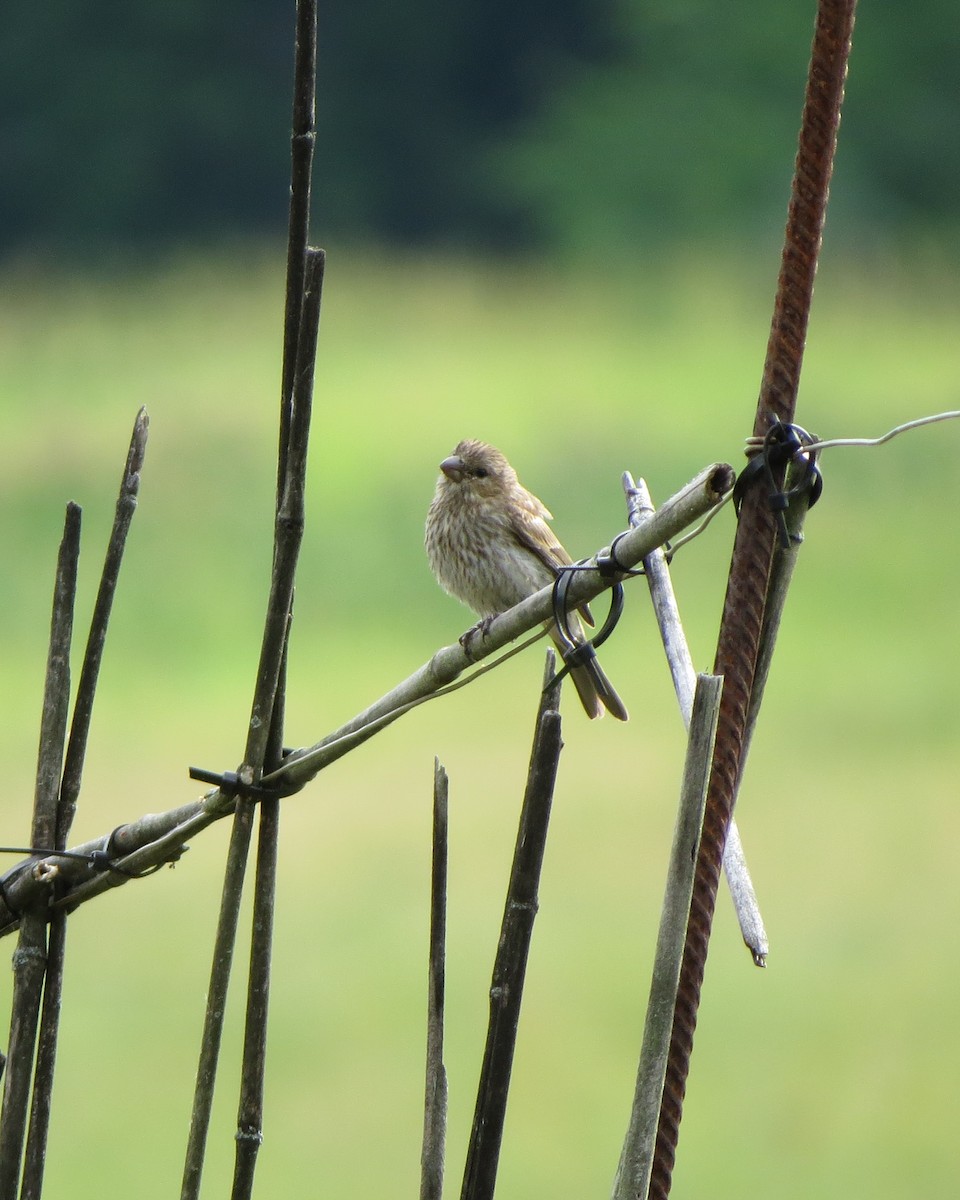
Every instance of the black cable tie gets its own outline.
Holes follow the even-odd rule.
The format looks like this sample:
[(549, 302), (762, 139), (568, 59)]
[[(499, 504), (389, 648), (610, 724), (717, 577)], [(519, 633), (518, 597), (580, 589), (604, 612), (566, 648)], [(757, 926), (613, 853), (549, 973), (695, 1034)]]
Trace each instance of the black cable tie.
[(643, 568), (630, 568), (620, 562), (617, 556), (617, 547), (622, 540), (632, 532), (630, 528), (618, 534), (613, 540), (608, 550), (597, 555), (596, 560), (596, 568), (599, 574), (606, 580), (612, 579), (617, 575), (633, 577), (643, 575)]
[(0, 899), (10, 913), (15, 918), (20, 919), (23, 915), (9, 900), (6, 889), (6, 884), (9, 878), (12, 873), (7, 873), (0, 877)]
[(86, 862), (93, 864), (98, 855), (105, 852), (97, 851), (85, 853), (46, 847), (11, 847), (5, 846), (0, 848), (0, 853), (15, 853), (40, 858), (57, 857)]
[(591, 569), (582, 563), (560, 568), (553, 587), (552, 598), (554, 620), (562, 643), (561, 654), (565, 665), (554, 677), (548, 686), (552, 686), (572, 670), (585, 664), (595, 657), (596, 648), (606, 641), (619, 621), (624, 605), (624, 593), (622, 584), (618, 582), (611, 585), (611, 603), (610, 610), (602, 627), (592, 639), (586, 639), (581, 635), (574, 636), (570, 626), (570, 613), (567, 606), (567, 596), (574, 573), (579, 570)]
[(194, 780), (215, 785), (225, 798), (232, 798), (236, 796), (242, 796), (255, 799), (271, 798), (279, 794), (276, 789), (268, 788), (255, 784), (245, 782), (237, 772), (229, 771), (218, 773), (201, 768), (190, 766), (189, 771), (189, 777)]
[(556, 577), (552, 592), (552, 601), (554, 620), (564, 645), (562, 652), (565, 657), (568, 650), (574, 648), (576, 644), (569, 627), (569, 615), (567, 607), (567, 595), (575, 568), (561, 568)]
[(595, 646), (588, 640), (584, 640), (563, 653), (564, 668), (551, 681), (550, 687), (559, 678), (561, 678), (576, 668), (583, 666), (596, 657)]
[[(767, 503), (777, 518), (781, 544), (786, 548), (790, 540), (784, 515), (792, 500), (806, 494), (808, 507), (812, 507), (822, 495), (823, 481), (816, 454), (806, 448), (817, 439), (798, 425), (785, 423), (774, 418), (761, 446), (738, 476), (733, 491), (734, 506), (738, 516), (746, 491), (763, 478), (768, 484)], [(803, 473), (795, 486), (784, 490), (776, 482), (775, 471), (791, 462), (802, 467)]]

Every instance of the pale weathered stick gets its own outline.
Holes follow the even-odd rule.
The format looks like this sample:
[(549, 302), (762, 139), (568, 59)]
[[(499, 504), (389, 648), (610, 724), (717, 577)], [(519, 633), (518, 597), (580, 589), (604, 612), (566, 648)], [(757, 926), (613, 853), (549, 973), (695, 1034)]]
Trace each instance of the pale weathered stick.
[[(542, 624), (552, 614), (551, 588), (545, 588), (495, 619), (486, 637), (469, 638), (470, 657), (459, 643), (439, 650), (430, 660), (373, 705), (308, 750), (296, 751), (279, 771), (261, 781), (294, 793), (326, 766), (335, 761), (459, 675), (469, 665), (493, 654), (512, 640)], [(164, 813), (146, 815), (103, 837), (74, 848), (74, 854), (107, 853), (122, 871), (135, 874), (177, 859), (188, 842), (202, 830), (235, 810), (236, 800), (216, 789), (201, 798)], [(704, 516), (728, 492), (733, 480), (732, 467), (714, 463), (617, 543), (617, 558), (625, 567), (636, 565), (653, 550)], [(131, 876), (73, 859), (51, 856), (42, 861), (57, 873), (66, 893), (58, 904), (71, 910), (107, 890), (125, 884)], [(6, 877), (5, 900), (0, 899), (0, 937), (16, 929), (18, 912), (27, 907), (36, 885), (19, 863)], [(571, 607), (594, 597), (610, 585), (596, 570), (579, 571), (568, 593)]]
[(722, 686), (722, 677), (701, 674), (697, 680), (690, 721), (688, 746), (680, 802), (668, 871), (633, 1105), (613, 1191), (613, 1200), (645, 1200), (648, 1190), (687, 922), (693, 887), (694, 866), (699, 843)]
[[(644, 559), (644, 570), (685, 727), (689, 730), (694, 690), (697, 676), (681, 622), (665, 553), (659, 546)], [(723, 865), (743, 937), (756, 965), (762, 967), (769, 952), (769, 944), (736, 825), (732, 820), (724, 852)], [(629, 472), (624, 472), (623, 483), (627, 497), (631, 524), (653, 511), (653, 504), (645, 482), (641, 479), (635, 482)]]

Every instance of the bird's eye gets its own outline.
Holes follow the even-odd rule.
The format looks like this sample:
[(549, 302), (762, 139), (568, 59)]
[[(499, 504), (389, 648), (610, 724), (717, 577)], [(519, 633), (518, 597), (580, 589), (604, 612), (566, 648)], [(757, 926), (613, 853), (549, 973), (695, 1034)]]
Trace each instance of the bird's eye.
[(475, 478), (484, 478), (488, 477), (489, 473), (487, 469), (481, 467), (475, 469), (474, 474)]

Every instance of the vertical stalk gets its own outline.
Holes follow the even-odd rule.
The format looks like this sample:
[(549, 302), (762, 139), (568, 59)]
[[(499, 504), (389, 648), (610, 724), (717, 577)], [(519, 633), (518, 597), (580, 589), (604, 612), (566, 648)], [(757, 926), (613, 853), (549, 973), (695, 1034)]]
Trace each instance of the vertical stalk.
[(443, 1183), (447, 1103), (447, 1081), (443, 1058), (444, 1027), (446, 912), (448, 854), (448, 776), (439, 761), (435, 759), (433, 807), (433, 838), (431, 884), (431, 909), (428, 984), (428, 1012), (424, 1128), (421, 1158), (420, 1200), (441, 1200)]
[(527, 961), (538, 904), (537, 892), (562, 742), (560, 737), (559, 684), (553, 681), (553, 652), (549, 651), (522, 811), (489, 997), (489, 1022), (480, 1081), (460, 1200), (493, 1200), (523, 992)]
[[(274, 549), (270, 591), (244, 756), (243, 774), (256, 784), (266, 767), (277, 766), (282, 729), (283, 664), (293, 605), (294, 582), (304, 523), (304, 489), (323, 270), (323, 252), (309, 248), (311, 178), (315, 131), (317, 0), (298, 0), (291, 144), (291, 175)], [(261, 822), (243, 1073), (233, 1195), (249, 1196), (261, 1134), (263, 1071), (279, 813), (276, 800), (268, 800)], [(238, 797), (225, 878), (182, 1188), (182, 1200), (193, 1200), (198, 1195), (221, 1042), (226, 994), (233, 958), (242, 886), (252, 831), (253, 800)], [(269, 760), (273, 743), (278, 757)]]
[[(46, 928), (47, 910), (42, 898), (34, 908), (22, 915), (18, 945), (13, 957), (14, 985), (11, 1022), (2, 1107), (0, 1111), (0, 1200), (14, 1200), (20, 1175), (26, 1129), (41, 998), (47, 961)], [(67, 507), (57, 566), (42, 713), (31, 837), (33, 846), (49, 844), (56, 836), (57, 804), (63, 759), (70, 686), (69, 660), (78, 569), (81, 515), (79, 507), (71, 503)]]
[(632, 1110), (613, 1193), (614, 1200), (633, 1200), (647, 1197), (685, 939), (694, 882), (694, 866), (699, 845), (723, 679), (700, 674), (697, 678), (689, 724), (689, 738), (681, 795), (670, 858)]
[(190, 1127), (181, 1187), (181, 1200), (196, 1200), (199, 1194), (214, 1093), (229, 980), (235, 944), (243, 882), (252, 829), (254, 803), (245, 797), (238, 797), (228, 851), (218, 924), (215, 940)]

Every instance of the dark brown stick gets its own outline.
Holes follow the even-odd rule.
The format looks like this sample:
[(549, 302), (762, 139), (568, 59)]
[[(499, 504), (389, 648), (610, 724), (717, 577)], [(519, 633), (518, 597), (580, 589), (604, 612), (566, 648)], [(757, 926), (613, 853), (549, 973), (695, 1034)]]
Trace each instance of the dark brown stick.
[(106, 553), (80, 675), (61, 782), (56, 847), (65, 848), (76, 810), (95, 695), (109, 621), (128, 534), (136, 508), (149, 428), (148, 412), (142, 407), (136, 417), (119, 490), (114, 521)]
[[(46, 905), (52, 893), (55, 874), (38, 864), (29, 869), (41, 884), (32, 908), (23, 914), (17, 948), (13, 956), (14, 986), (7, 1069), (0, 1120), (0, 1198), (14, 1200), (20, 1175), (30, 1095), (41, 998), (47, 961), (46, 928)], [(80, 537), (80, 509), (74, 503), (67, 506), (63, 536), (59, 550), (43, 701), (31, 838), (34, 845), (56, 837), (57, 805), (65, 742), (70, 685), (69, 657), (72, 635)], [(48, 1107), (52, 1077), (52, 1061), (49, 1076), (45, 1075), (45, 1101)]]
[[(112, 606), (129, 530), (135, 513), (149, 425), (146, 409), (141, 408), (136, 418), (121, 481), (113, 526), (108, 544), (81, 669), (55, 812), (55, 831), (51, 842), (35, 840), (33, 844), (53, 845), (58, 849), (65, 848), (78, 800), (93, 707)], [(21, 1200), (33, 1200), (41, 1195), (57, 1052), (66, 944), (66, 911), (60, 910), (51, 913), (45, 982), (38, 1040), (33, 1100), (26, 1148)]]
[(460, 1200), (493, 1200), (528, 955), (538, 904), (537, 894), (561, 746), (558, 684), (549, 685), (553, 677), (553, 652), (548, 650), (545, 686), (541, 699), (510, 880), (489, 996), (489, 1022), (480, 1081)]
[[(294, 584), (304, 523), (304, 489), (323, 270), (323, 252), (308, 248), (315, 113), (317, 22), (316, 0), (298, 0), (291, 147), (291, 177), (274, 548), (270, 591), (244, 756), (243, 774), (256, 784), (265, 769), (278, 766), (282, 731), (284, 663), (293, 605)], [(234, 1200), (244, 1200), (252, 1194), (255, 1167), (262, 1134), (262, 1103), (279, 817), (279, 802), (268, 798), (261, 813), (256, 890), (233, 1194)], [(245, 872), (255, 801), (244, 796), (237, 800), (209, 994), (225, 998), (235, 942), (242, 880)], [(182, 1193), (183, 1200), (198, 1195), (223, 1023), (223, 1003), (208, 1003)]]
[(443, 1058), (445, 990), (446, 906), (448, 858), (448, 780), (444, 767), (435, 759), (433, 806), (433, 834), (428, 986), (428, 1012), (424, 1126), (421, 1159), (420, 1200), (441, 1200), (443, 1180), (447, 1107), (447, 1081)]

